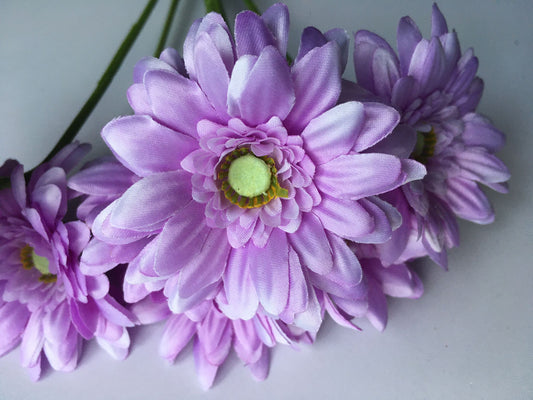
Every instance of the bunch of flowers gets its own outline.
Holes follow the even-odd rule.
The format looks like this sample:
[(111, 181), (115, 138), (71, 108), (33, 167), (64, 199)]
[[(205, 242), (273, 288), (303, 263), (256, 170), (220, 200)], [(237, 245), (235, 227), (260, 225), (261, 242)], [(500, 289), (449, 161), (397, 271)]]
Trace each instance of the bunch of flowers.
[(11, 185), (0, 192), (0, 356), (21, 343), (22, 362), (37, 379), (42, 353), (55, 370), (74, 369), (82, 340), (95, 337), (102, 347), (120, 359), (126, 356), (129, 346), (128, 327), (166, 320), (159, 355), (171, 361), (192, 340), (197, 369), (204, 388), (212, 385), (218, 368), (233, 349), (257, 379), (268, 376), (269, 349), (278, 344), (312, 343), (327, 313), (337, 324), (357, 330), (357, 318), (366, 318), (380, 331), (387, 323), (386, 296), (416, 298), (423, 293), (422, 283), (407, 262), (426, 255), (446, 268), (446, 250), (459, 244), (457, 217), (483, 224), (493, 222), (494, 213), (478, 182), (503, 193), (510, 173), (494, 153), (502, 147), (505, 136), (476, 111), (484, 85), (476, 75), (478, 61), (471, 48), (462, 54), (455, 32), (450, 32), (436, 4), (433, 8), (431, 37), (425, 40), (411, 18), (400, 19), (397, 52), (377, 34), (360, 30), (354, 37), (354, 61), (357, 83), (343, 79), (351, 37), (342, 28), (322, 32), (312, 27), (304, 29), (294, 61), (287, 54), (289, 15), (286, 5), (276, 3), (262, 14), (244, 10), (236, 16), (233, 35), (221, 15), (212, 11), (191, 25), (181, 55), (172, 48), (138, 61), (127, 96), (134, 114), (109, 121), (100, 134), (114, 156), (91, 161), (69, 179), (65, 176), (79, 161), (85, 146), (70, 144), (24, 179), (22, 166), (11, 160), (0, 169), (0, 176), (8, 177)]

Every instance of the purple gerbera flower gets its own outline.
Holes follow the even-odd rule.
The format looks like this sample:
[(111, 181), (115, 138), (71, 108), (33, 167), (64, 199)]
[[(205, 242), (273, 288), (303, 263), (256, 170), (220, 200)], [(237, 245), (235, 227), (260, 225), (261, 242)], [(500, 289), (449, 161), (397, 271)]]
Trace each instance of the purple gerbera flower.
[(448, 31), (446, 21), (435, 4), (433, 8), (431, 39), (425, 40), (415, 24), (408, 16), (400, 20), (397, 37), (398, 56), (384, 39), (369, 31), (358, 31), (355, 36), (354, 61), (358, 84), (377, 99), (396, 108), (401, 113), (401, 122), (389, 138), (374, 148), (413, 158), (425, 164), (428, 173), (422, 181), (412, 182), (384, 197), (399, 209), (404, 219), (404, 228), (395, 232), (393, 240), (378, 251), (388, 265), (395, 261), (428, 254), (441, 265), (446, 265), (446, 249), (458, 245), (458, 229), (455, 216), (481, 224), (493, 222), (494, 215), (491, 205), (477, 183), (481, 183), (500, 192), (507, 192), (506, 182), (510, 176), (506, 166), (493, 154), (504, 145), (504, 136), (485, 118), (474, 112), (482, 95), (483, 83), (476, 75), (478, 62), (471, 48), (462, 55), (456, 33)]
[(64, 222), (67, 212), (67, 199), (66, 172), (70, 170), (86, 152), (87, 146), (72, 144), (60, 151), (49, 163), (41, 165), (33, 172), (27, 186), (24, 179), (23, 166), (13, 161), (7, 162), (1, 170), (3, 176), (10, 177), (11, 187), (0, 191), (0, 355), (4, 355), (21, 343), (22, 365), (29, 369), (32, 379), (39, 379), (41, 370), (41, 360), (43, 353), (54, 370), (70, 371), (76, 366), (83, 339), (96, 338), (99, 344), (113, 356), (120, 359), (126, 357), (129, 346), (129, 336), (125, 327), (132, 326), (134, 317), (122, 307), (108, 294), (109, 282), (105, 275), (86, 276), (79, 270), (79, 258), (90, 237), (89, 227), (79, 221)]
[(421, 163), (367, 150), (390, 134), (400, 118), (393, 108), (377, 103), (348, 102), (336, 106), (341, 90), (341, 75), (344, 68), (347, 36), (341, 29), (323, 34), (312, 28), (304, 31), (298, 56), (291, 67), (285, 59), (289, 17), (286, 7), (277, 3), (260, 16), (248, 11), (238, 14), (235, 24), (235, 42), (221, 16), (212, 12), (193, 24), (184, 44), (184, 60), (172, 49), (165, 50), (159, 59), (147, 58), (137, 64), (128, 97), (136, 115), (112, 120), (101, 134), (117, 159), (139, 179), (95, 218), (92, 230), (100, 244), (128, 246), (147, 243), (129, 264), (125, 279), (130, 288), (141, 284), (145, 295), (162, 289), (171, 310), (178, 314), (194, 308), (212, 298), (229, 318), (248, 320), (261, 313), (315, 332), (322, 318), (308, 318), (321, 309), (316, 291), (346, 296), (348, 301), (364, 297), (366, 293), (358, 260), (343, 239), (374, 244), (388, 239), (400, 220), (397, 211), (374, 195), (389, 191), (426, 173)]

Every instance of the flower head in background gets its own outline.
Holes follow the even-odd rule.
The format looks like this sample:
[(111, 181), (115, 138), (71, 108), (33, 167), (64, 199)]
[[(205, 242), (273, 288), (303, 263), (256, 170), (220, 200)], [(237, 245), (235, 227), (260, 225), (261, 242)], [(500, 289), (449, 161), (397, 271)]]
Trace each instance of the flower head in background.
[(358, 31), (355, 36), (354, 61), (358, 84), (377, 99), (396, 108), (401, 113), (401, 122), (393, 134), (375, 148), (412, 158), (423, 163), (429, 172), (423, 180), (407, 184), (386, 199), (399, 209), (406, 209), (403, 214), (405, 229), (396, 231), (393, 241), (378, 251), (390, 262), (428, 254), (441, 265), (446, 265), (446, 249), (458, 245), (457, 217), (483, 224), (493, 222), (494, 213), (488, 200), (477, 184), (481, 183), (500, 192), (507, 192), (505, 182), (510, 178), (506, 166), (493, 154), (504, 145), (504, 136), (485, 118), (474, 112), (482, 95), (483, 83), (476, 75), (478, 62), (471, 48), (462, 54), (456, 32), (450, 32), (441, 11), (433, 5), (431, 39), (424, 39), (414, 21), (408, 17), (401, 18), (397, 38), (398, 56), (384, 39), (368, 31)]
[(102, 347), (115, 357), (120, 359), (126, 357), (129, 346), (129, 338), (126, 327), (133, 325), (133, 316), (122, 307), (108, 294), (109, 282), (105, 275), (86, 276), (79, 270), (79, 258), (90, 237), (89, 227), (79, 221), (67, 222), (68, 201), (66, 173), (75, 166), (88, 149), (85, 145), (71, 144), (58, 153), (51, 161), (36, 168), (27, 185), (24, 179), (23, 166), (13, 161), (7, 162), (2, 169), (2, 174), (11, 178), (11, 188), (0, 191), (0, 355), (5, 354), (21, 343), (22, 365), (28, 368), (33, 379), (39, 379), (41, 370), (41, 359), (43, 354), (55, 370), (70, 371), (76, 367), (83, 339), (95, 338)]
[(179, 314), (197, 306), (213, 298), (229, 318), (248, 320), (259, 312), (309, 331), (316, 331), (322, 320), (318, 292), (348, 296), (347, 301), (358, 300), (367, 294), (359, 262), (344, 240), (374, 243), (386, 241), (399, 220), (396, 210), (373, 195), (389, 191), (426, 173), (420, 163), (385, 154), (364, 151), (387, 137), (400, 119), (395, 109), (376, 103), (347, 102), (336, 106), (341, 89), (341, 75), (345, 65), (347, 37), (342, 29), (323, 34), (311, 27), (304, 32), (297, 59), (291, 67), (286, 60), (288, 13), (286, 7), (277, 3), (260, 16), (246, 11), (236, 17), (234, 39), (219, 14), (211, 13), (193, 24), (185, 41), (183, 60), (173, 49), (166, 50), (159, 59), (143, 59), (135, 68), (133, 85), (127, 95), (136, 115), (113, 120), (103, 129), (102, 136), (118, 160), (140, 178), (96, 217), (92, 229), (98, 241), (111, 245), (129, 245), (144, 240), (149, 242), (127, 267), (126, 282), (151, 287), (147, 292), (162, 290), (172, 311)]

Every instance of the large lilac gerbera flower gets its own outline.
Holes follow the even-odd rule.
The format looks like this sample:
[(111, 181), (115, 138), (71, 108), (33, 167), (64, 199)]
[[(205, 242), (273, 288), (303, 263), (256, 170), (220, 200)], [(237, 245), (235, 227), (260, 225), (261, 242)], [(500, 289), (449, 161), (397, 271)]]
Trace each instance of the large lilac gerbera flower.
[(380, 248), (382, 256), (391, 264), (399, 255), (402, 259), (428, 254), (441, 265), (446, 265), (446, 249), (458, 244), (458, 231), (455, 216), (481, 224), (490, 223), (494, 218), (492, 207), (477, 183), (481, 183), (500, 192), (507, 192), (505, 183), (509, 178), (508, 168), (493, 154), (504, 145), (504, 136), (485, 118), (475, 113), (483, 88), (482, 80), (476, 76), (478, 61), (470, 48), (462, 56), (456, 33), (448, 31), (446, 21), (435, 4), (433, 8), (431, 39), (424, 39), (414, 22), (407, 16), (400, 20), (397, 39), (398, 56), (384, 39), (369, 31), (358, 31), (355, 36), (354, 62), (358, 84), (380, 100), (396, 108), (401, 113), (401, 123), (385, 144), (378, 145), (383, 151), (387, 147), (419, 161), (426, 165), (428, 173), (422, 181), (413, 182), (390, 194), (385, 198), (403, 212), (404, 228), (395, 233), (393, 241)]
[(365, 295), (360, 264), (343, 239), (374, 243), (387, 240), (399, 216), (391, 206), (372, 196), (388, 191), (426, 174), (420, 163), (381, 153), (360, 153), (388, 136), (400, 119), (395, 109), (376, 103), (347, 102), (338, 106), (347, 39), (345, 32), (336, 29), (323, 35), (314, 29), (305, 30), (296, 63), (290, 68), (285, 59), (289, 16), (285, 6), (277, 4), (260, 16), (247, 11), (238, 15), (235, 24), (235, 43), (220, 15), (212, 13), (194, 23), (185, 41), (183, 61), (174, 50), (166, 50), (159, 59), (143, 59), (136, 67), (128, 98), (136, 115), (112, 120), (101, 134), (117, 159), (140, 179), (99, 214), (92, 225), (95, 238), (110, 245), (130, 245), (143, 240), (150, 241), (128, 266), (126, 282), (143, 285), (147, 292), (163, 290), (172, 311), (178, 314), (214, 297), (225, 315), (235, 319), (251, 319), (258, 311), (308, 329), (306, 313), (321, 309), (312, 287), (329, 294), (333, 292), (354, 299)]
[(72, 168), (86, 151), (86, 147), (74, 144), (66, 147), (48, 163), (40, 166), (33, 172), (27, 186), (24, 178), (22, 165), (12, 161), (5, 164), (1, 173), (11, 178), (11, 188), (0, 191), (0, 355), (5, 354), (21, 343), (22, 364), (29, 369), (32, 379), (39, 379), (41, 368), (41, 360), (43, 353), (54, 370), (70, 371), (75, 368), (83, 339), (96, 338), (100, 345), (116, 358), (125, 358), (129, 347), (129, 338), (126, 327), (133, 325), (133, 316), (122, 307), (108, 294), (109, 284), (106, 275), (86, 276), (79, 270), (79, 258), (90, 237), (89, 227), (79, 221), (63, 222), (67, 211), (67, 201), (66, 172)]

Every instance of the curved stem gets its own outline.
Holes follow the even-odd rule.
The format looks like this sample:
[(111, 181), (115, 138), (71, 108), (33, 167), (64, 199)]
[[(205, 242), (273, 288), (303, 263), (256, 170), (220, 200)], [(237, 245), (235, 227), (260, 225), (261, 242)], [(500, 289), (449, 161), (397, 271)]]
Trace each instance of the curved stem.
[(180, 0), (172, 0), (169, 8), (163, 29), (161, 33), (160, 38), (158, 44), (154, 53), (154, 57), (159, 57), (161, 53), (164, 49), (170, 30), (176, 11), (179, 1)]

